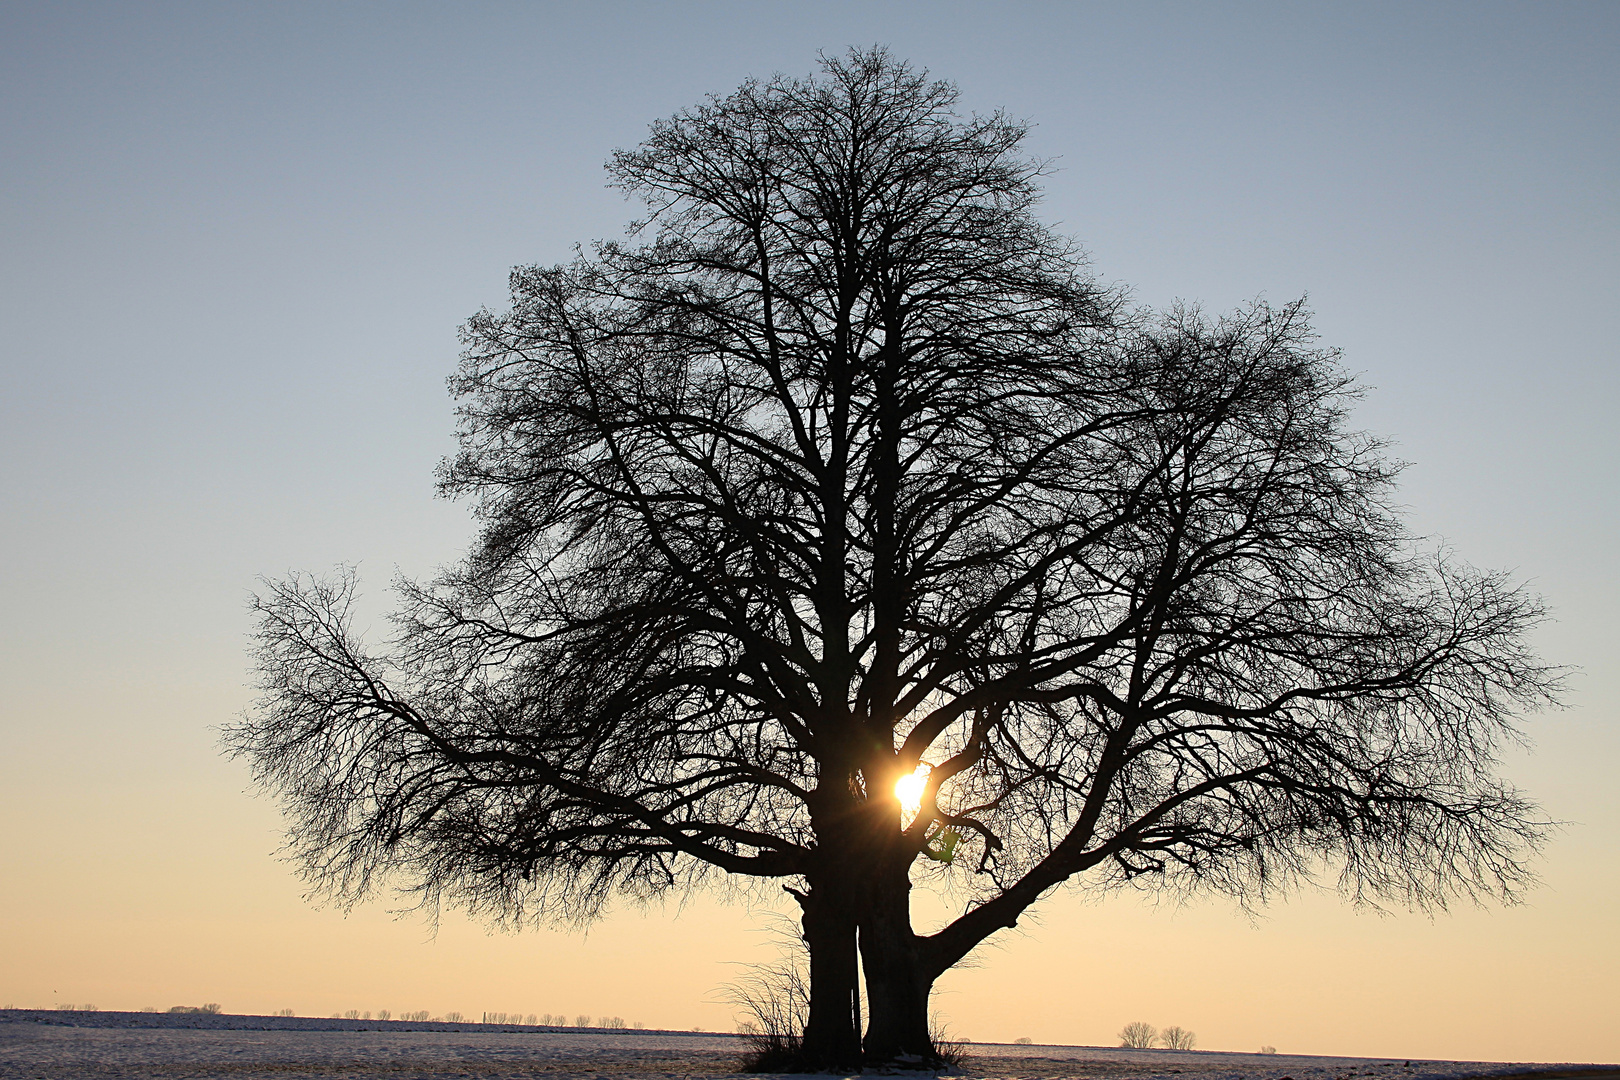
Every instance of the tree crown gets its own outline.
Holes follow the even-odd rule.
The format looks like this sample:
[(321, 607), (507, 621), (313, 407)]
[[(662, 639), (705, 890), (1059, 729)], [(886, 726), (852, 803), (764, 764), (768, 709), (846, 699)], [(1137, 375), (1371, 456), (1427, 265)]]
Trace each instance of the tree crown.
[[(262, 702), (226, 739), (287, 802), (296, 850), (313, 876), (352, 897), (381, 871), (494, 912), (592, 914), (615, 887), (645, 897), (718, 869), (751, 877), (796, 877), (843, 858), (957, 877), (975, 902), (932, 940), (944, 966), (1066, 879), (1183, 881), (1252, 896), (1330, 856), (1355, 894), (1426, 904), (1460, 892), (1512, 893), (1540, 829), (1530, 805), (1494, 777), (1495, 750), (1516, 712), (1548, 700), (1556, 679), (1523, 644), (1540, 608), (1504, 578), (1417, 552), (1388, 501), (1395, 471), (1378, 443), (1347, 426), (1356, 387), (1315, 340), (1302, 305), (1254, 306), (1225, 318), (1137, 311), (1092, 280), (1076, 248), (1035, 219), (1040, 164), (1019, 155), (1024, 129), (1002, 116), (959, 117), (954, 89), (873, 50), (825, 62), (820, 77), (752, 82), (655, 125), (645, 143), (612, 159), (613, 179), (648, 205), (632, 236), (563, 265), (514, 270), (510, 309), (470, 319), (457, 376), (460, 452), (440, 470), (443, 492), (472, 502), (483, 529), (466, 562), (430, 584), (406, 584), (397, 642), (387, 657), (367, 654), (346, 629), (353, 579), (275, 583), (259, 601)], [(925, 771), (915, 808), (899, 805), (895, 781)]]

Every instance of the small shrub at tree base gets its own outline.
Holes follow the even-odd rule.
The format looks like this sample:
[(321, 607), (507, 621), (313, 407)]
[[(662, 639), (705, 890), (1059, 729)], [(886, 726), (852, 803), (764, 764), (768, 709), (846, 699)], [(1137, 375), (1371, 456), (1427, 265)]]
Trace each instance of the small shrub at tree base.
[(724, 988), (725, 997), (744, 1014), (737, 1029), (746, 1050), (741, 1065), (741, 1071), (770, 1073), (819, 1071), (804, 1057), (802, 1035), (809, 1020), (810, 994), (809, 977), (803, 950), (793, 947), (791, 937), (784, 937), (783, 942), (787, 947), (777, 963), (756, 966), (746, 978)]
[(960, 1070), (965, 1064), (969, 1056), (967, 1047), (970, 1040), (954, 1038), (938, 1020), (931, 1017), (930, 1030), (930, 1042), (936, 1065), (950, 1071)]
[(738, 1070), (745, 1073), (785, 1073), (809, 1071), (802, 1064), (802, 1034), (764, 1031), (749, 1020), (738, 1024), (738, 1033), (746, 1050)]

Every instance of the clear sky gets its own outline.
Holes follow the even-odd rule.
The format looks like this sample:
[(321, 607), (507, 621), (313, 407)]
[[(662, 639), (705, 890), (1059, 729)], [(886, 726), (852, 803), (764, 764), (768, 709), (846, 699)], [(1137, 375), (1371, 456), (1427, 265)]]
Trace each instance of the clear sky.
[(1547, 657), (1576, 667), (1567, 711), (1526, 721), (1535, 746), (1504, 765), (1564, 826), (1541, 863), (1546, 884), (1518, 908), (1377, 916), (1310, 894), (1250, 921), (1219, 900), (1182, 907), (1063, 894), (943, 984), (938, 1008), (958, 1035), (1107, 1045), (1127, 1020), (1193, 1028), (1205, 1048), (1508, 1060), (1620, 1060), (1620, 667), (1616, 660), (1620, 301), (1620, 4), (816, 4), (5, 4), (0, 25), (0, 1005), (129, 1008), (218, 1001), (229, 1011), (407, 1009), (615, 1014), (653, 1026), (731, 1026), (716, 988), (768, 954), (769, 897), (619, 913), (590, 930), (495, 935), (448, 913), (435, 936), (421, 918), (312, 908), (275, 852), (278, 818), (215, 748), (216, 730), (248, 703), (245, 600), (257, 577), (357, 560), (380, 614), (392, 573), (423, 574), (456, 557), (469, 531), (465, 511), (432, 498), (431, 471), (453, 432), (444, 379), (456, 362), (456, 326), (480, 306), (501, 306), (510, 265), (567, 259), (572, 243), (615, 234), (634, 209), (603, 186), (602, 161), (663, 115), (754, 74), (810, 72), (818, 51), (879, 43), (961, 86), (966, 106), (1033, 120), (1030, 150), (1056, 160), (1044, 214), (1090, 250), (1098, 273), (1154, 305), (1185, 297), (1213, 309), (1309, 294), (1323, 337), (1372, 388), (1357, 419), (1397, 443), (1414, 525), (1478, 564), (1512, 569), (1546, 596), (1558, 617), (1537, 638)]

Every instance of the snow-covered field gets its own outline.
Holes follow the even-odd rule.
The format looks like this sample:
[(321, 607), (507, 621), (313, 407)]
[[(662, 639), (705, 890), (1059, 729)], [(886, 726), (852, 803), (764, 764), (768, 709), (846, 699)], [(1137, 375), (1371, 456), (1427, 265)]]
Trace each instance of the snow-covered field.
[[(328, 1020), (301, 1018), (0, 1010), (0, 1078), (186, 1080), (299, 1080), (307, 1078), (389, 1078), (395, 1080), (544, 1077), (553, 1080), (689, 1080), (735, 1077), (741, 1045), (725, 1035), (527, 1028), (497, 1025)], [(1536, 1076), (1539, 1080), (1620, 1079), (1620, 1066), (1418, 1061), (1051, 1046), (974, 1044), (961, 1075), (988, 1080), (1336, 1080), (1451, 1080), (1455, 1078)]]

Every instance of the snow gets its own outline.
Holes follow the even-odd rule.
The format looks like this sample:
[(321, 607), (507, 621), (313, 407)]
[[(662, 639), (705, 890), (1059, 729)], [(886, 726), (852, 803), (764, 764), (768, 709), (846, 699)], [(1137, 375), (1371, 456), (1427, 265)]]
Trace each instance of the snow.
[[(734, 1037), (720, 1034), (547, 1028), (499, 1025), (219, 1015), (0, 1010), (0, 1078), (43, 1080), (134, 1078), (141, 1080), (303, 1080), (310, 1078), (445, 1080), (452, 1077), (570, 1080), (702, 1080), (735, 1077), (741, 1046)], [(1336, 1080), (1456, 1080), (1536, 1074), (1546, 1080), (1576, 1080), (1576, 1076), (1620, 1079), (1620, 1067), (1349, 1058), (1053, 1046), (972, 1044), (959, 1075), (984, 1080)]]

